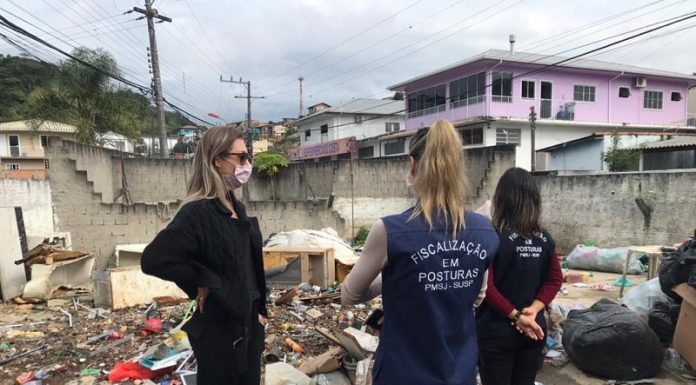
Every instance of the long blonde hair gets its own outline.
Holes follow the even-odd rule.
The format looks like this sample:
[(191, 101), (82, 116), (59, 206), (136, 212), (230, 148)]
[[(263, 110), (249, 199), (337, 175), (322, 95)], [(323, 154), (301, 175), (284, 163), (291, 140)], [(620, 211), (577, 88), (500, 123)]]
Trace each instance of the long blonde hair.
[(229, 148), (235, 140), (244, 138), (240, 129), (230, 126), (216, 126), (207, 130), (198, 142), (193, 160), (192, 169), (192, 175), (187, 184), (187, 196), (183, 204), (202, 199), (213, 199), (218, 198), (224, 200), (228, 194), (228, 190), (225, 185), (220, 174), (215, 165), (215, 160), (220, 158)]
[(433, 229), (434, 215), (442, 216), (451, 226), (453, 235), (465, 227), (466, 181), (464, 177), (464, 158), (461, 139), (454, 127), (449, 121), (439, 120), (430, 127), (419, 130), (415, 136), (411, 139), (409, 155), (415, 159), (415, 180), (413, 186), (414, 190), (419, 198), (410, 220), (422, 215), (429, 226)]

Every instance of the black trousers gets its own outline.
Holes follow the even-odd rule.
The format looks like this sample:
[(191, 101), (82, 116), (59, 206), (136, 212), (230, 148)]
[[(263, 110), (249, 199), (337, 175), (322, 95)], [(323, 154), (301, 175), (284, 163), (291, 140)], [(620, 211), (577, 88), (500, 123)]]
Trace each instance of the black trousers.
[(545, 342), (532, 340), (520, 333), (504, 337), (490, 338), (479, 338), (479, 373), (483, 385), (534, 385), (536, 375), (543, 362), (542, 352)]
[(188, 337), (198, 364), (197, 385), (260, 385), (261, 355), (265, 347), (264, 327), (258, 322), (259, 300), (253, 302), (250, 316), (246, 323), (246, 335), (240, 341), (238, 331), (234, 331), (226, 325), (215, 320), (210, 320), (202, 331), (194, 336), (190, 332)]

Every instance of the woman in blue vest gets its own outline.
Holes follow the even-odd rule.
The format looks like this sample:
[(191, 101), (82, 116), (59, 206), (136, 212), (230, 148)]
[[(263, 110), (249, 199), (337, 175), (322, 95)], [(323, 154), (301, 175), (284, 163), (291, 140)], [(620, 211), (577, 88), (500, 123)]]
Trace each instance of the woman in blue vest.
[(410, 141), (408, 182), (418, 198), (415, 206), (400, 214), (385, 217), (374, 224), (366, 240), (361, 257), (344, 282), (342, 288), (342, 303), (353, 304), (369, 300), (381, 293), (383, 297), (384, 315), (373, 374), (373, 384), (428, 385), (471, 385), (476, 383), (477, 348), (474, 307), (485, 281), (486, 271), (497, 251), (499, 239), (489, 220), (479, 214), (465, 210), (466, 192), (464, 159), (460, 137), (450, 122), (438, 121), (429, 128), (419, 130)]
[(511, 168), (505, 172), (499, 181), (492, 201), (492, 223), (500, 233), (500, 247), (489, 272), (485, 302), (477, 309), (477, 330), (480, 353), (479, 371), (483, 385), (533, 385), (541, 364), (546, 330), (546, 320), (542, 311), (555, 297), (562, 284), (562, 274), (553, 239), (541, 227), (541, 198), (539, 188), (533, 176), (522, 168)]

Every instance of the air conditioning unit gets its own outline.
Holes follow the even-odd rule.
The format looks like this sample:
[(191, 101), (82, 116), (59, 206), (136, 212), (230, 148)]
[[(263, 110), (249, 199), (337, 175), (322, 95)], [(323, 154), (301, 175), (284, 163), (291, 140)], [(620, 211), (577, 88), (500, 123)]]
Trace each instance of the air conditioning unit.
[(363, 116), (361, 115), (356, 115), (355, 118), (355, 123), (361, 123), (363, 120)]
[(638, 88), (643, 88), (647, 87), (647, 79), (645, 78), (644, 78), (639, 77), (635, 78), (635, 87)]

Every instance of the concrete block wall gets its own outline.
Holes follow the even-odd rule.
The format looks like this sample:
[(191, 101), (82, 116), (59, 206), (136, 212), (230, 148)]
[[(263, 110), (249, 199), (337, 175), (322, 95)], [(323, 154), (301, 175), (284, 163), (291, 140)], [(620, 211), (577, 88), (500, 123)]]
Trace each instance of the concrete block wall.
[(22, 207), (25, 228), (27, 235), (43, 236), (54, 232), (54, 227), (53, 208), (51, 196), (51, 186), (48, 180), (0, 179), (0, 207)]
[[(191, 170), (191, 160), (163, 159), (131, 158), (123, 160), (123, 167), (131, 196), (133, 202), (149, 203), (166, 202), (181, 200), (186, 196), (186, 186)], [(120, 159), (114, 159), (115, 167), (118, 171), (120, 177)]]
[[(324, 162), (292, 164), (287, 168), (280, 171), (275, 177), (276, 196), (277, 200), (289, 200), (320, 199), (327, 198), (333, 194), (337, 201), (351, 198), (351, 161), (327, 161)], [(414, 198), (406, 183), (408, 164), (405, 157), (384, 159), (370, 159), (354, 161), (352, 165), (353, 181), (352, 195), (355, 201), (386, 202), (386, 206), (395, 207), (402, 207), (403, 202), (407, 201), (412, 203)], [(476, 206), (492, 196), (498, 179), (507, 168), (515, 165), (515, 148), (511, 146), (498, 146), (466, 150), (465, 174), (468, 181), (470, 205)], [(262, 201), (271, 200), (271, 186), (269, 178), (257, 174), (249, 184), (249, 201)], [(345, 210), (340, 210), (341, 215), (345, 217)], [(394, 205), (394, 200), (401, 201)]]
[[(61, 145), (64, 154), (73, 161), (75, 170), (85, 173), (86, 180), (92, 184), (92, 188), (94, 192), (101, 195), (102, 202), (107, 203), (113, 202), (115, 188), (117, 181), (114, 176), (113, 161), (113, 157), (120, 156), (120, 152), (99, 147), (82, 144), (69, 141), (60, 141), (51, 145)], [(51, 162), (51, 168), (53, 168), (53, 163)]]
[[(116, 243), (148, 243), (168, 222), (175, 214), (180, 200), (184, 198), (186, 182), (190, 175), (191, 161), (148, 159), (127, 157), (118, 152), (71, 142), (63, 142), (61, 146), (50, 146), (46, 152), (51, 164), (48, 174), (51, 199), (53, 203), (55, 231), (71, 231), (74, 247), (95, 253), (99, 267), (105, 266), (111, 258)], [(352, 228), (369, 227), (377, 218), (402, 211), (414, 204), (414, 197), (406, 185), (407, 163), (405, 158), (354, 161), (352, 165), (353, 181), (353, 197), (351, 201), (351, 162), (340, 161), (294, 164), (280, 172), (276, 178), (277, 201), (271, 200), (270, 180), (262, 175), (255, 175), (246, 192), (249, 214), (258, 216), (264, 234), (300, 228), (319, 229), (323, 227), (332, 227), (345, 237), (352, 236)], [(490, 179), (498, 168), (506, 169), (510, 160), (494, 149), (479, 149), (470, 151), (471, 156), (487, 164), (486, 177)], [(120, 189), (123, 174), (127, 180), (133, 205), (128, 206), (113, 202)], [(473, 178), (481, 178), (473, 171), (477, 166), (463, 171)], [(331, 208), (327, 203), (333, 193)], [(355, 225), (350, 220), (354, 217)]]
[(248, 215), (257, 217), (259, 221), (262, 233), (264, 238), (268, 238), (271, 234), (298, 229), (313, 229), (318, 230), (326, 227), (330, 227), (336, 230), (340, 234), (345, 233), (345, 221), (331, 209), (327, 207), (327, 200), (317, 200), (315, 201), (252, 201), (247, 204), (247, 209)]
[[(563, 253), (569, 253), (576, 244), (592, 241), (599, 247), (610, 247), (653, 244), (666, 245), (683, 241), (696, 230), (696, 195), (692, 192), (696, 184), (696, 170), (678, 172), (648, 172), (601, 174), (559, 175), (552, 173), (537, 176), (542, 192), (543, 216), (544, 224), (556, 241), (558, 250)], [(640, 198), (654, 209), (648, 224), (636, 202), (636, 198)]]
[[(89, 251), (95, 255), (97, 268), (105, 268), (112, 258), (115, 245), (129, 243), (147, 243), (165, 226), (175, 213), (178, 206), (174, 204), (156, 204), (136, 203), (131, 206), (127, 206), (116, 203), (105, 203), (102, 193), (95, 191), (95, 183), (88, 179), (89, 173), (76, 169), (80, 164), (84, 169), (87, 159), (99, 157), (98, 150), (72, 142), (66, 147), (48, 147), (46, 154), (52, 164), (48, 172), (51, 187), (51, 196), (54, 208), (56, 231), (70, 231), (74, 249)], [(107, 174), (112, 165), (104, 162), (100, 171), (95, 165), (89, 166), (91, 172)], [(110, 156), (108, 149), (101, 156)], [(84, 154), (88, 155), (85, 160), (79, 157)], [(98, 183), (106, 183), (104, 179)], [(142, 183), (135, 178), (136, 183)]]

